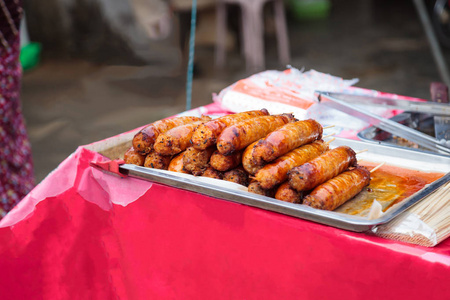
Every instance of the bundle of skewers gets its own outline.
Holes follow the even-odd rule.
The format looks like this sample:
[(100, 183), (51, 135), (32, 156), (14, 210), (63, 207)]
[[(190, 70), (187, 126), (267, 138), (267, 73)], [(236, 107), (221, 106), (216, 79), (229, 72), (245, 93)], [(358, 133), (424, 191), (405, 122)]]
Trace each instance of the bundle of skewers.
[(324, 127), (313, 119), (299, 121), (291, 114), (270, 115), (266, 109), (228, 115), (214, 119), (206, 116), (198, 117), (178, 117), (157, 121), (145, 127), (134, 136), (130, 149), (125, 153), (124, 160), (128, 163), (150, 168), (161, 169), (230, 181), (246, 186), (250, 192), (275, 198), (279, 200), (303, 204), (320, 209), (333, 210), (352, 198), (370, 184), (370, 173), (366, 168), (357, 164), (356, 151), (344, 145), (330, 150), (330, 144), (333, 140), (332, 135), (322, 137)]

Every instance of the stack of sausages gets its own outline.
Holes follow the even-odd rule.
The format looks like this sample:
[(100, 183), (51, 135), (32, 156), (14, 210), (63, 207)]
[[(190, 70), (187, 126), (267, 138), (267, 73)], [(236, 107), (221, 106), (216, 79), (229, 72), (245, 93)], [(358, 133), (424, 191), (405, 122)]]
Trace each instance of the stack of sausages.
[[(365, 169), (356, 165), (356, 157), (354, 151), (347, 147), (339, 147), (331, 151), (322, 139), (323, 127), (314, 120), (297, 121), (292, 114), (270, 115), (266, 109), (228, 115), (212, 120), (208, 116), (196, 117), (178, 117), (157, 121), (144, 128), (134, 136), (131, 148), (125, 153), (124, 162), (151, 168), (161, 169), (226, 180), (247, 186), (250, 192), (260, 194), (295, 203), (302, 203), (316, 208), (333, 210), (342, 199), (355, 196), (367, 184), (371, 174)], [(364, 177), (360, 184), (350, 192), (342, 193), (341, 187), (355, 180), (360, 177)], [(336, 200), (335, 194), (344, 194)]]

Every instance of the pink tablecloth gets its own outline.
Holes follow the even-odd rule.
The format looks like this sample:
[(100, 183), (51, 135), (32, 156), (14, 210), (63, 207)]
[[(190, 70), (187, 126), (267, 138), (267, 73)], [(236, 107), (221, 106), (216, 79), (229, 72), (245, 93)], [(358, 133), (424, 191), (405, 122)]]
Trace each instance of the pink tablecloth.
[(0, 278), (2, 299), (302, 299), (450, 299), (450, 239), (433, 248), (428, 248), (395, 242), (359, 233), (353, 233), (275, 213), (133, 178), (120, 178), (90, 167), (89, 161), (103, 159), (99, 154), (80, 147), (19, 204), (0, 224)]

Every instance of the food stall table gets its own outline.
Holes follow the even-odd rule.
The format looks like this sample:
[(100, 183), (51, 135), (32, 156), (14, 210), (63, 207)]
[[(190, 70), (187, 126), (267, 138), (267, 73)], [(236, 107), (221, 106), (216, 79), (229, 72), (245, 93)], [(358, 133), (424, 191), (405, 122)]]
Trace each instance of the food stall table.
[[(98, 144), (107, 145), (110, 139), (90, 145), (82, 146), (66, 159), (15, 208), (0, 223), (1, 299), (269, 299), (450, 299), (450, 239), (445, 240), (435, 247), (429, 248), (388, 240), (366, 233), (355, 233), (269, 211), (135, 178), (118, 176), (93, 168), (90, 162), (108, 160), (96, 150)], [(121, 141), (130, 137), (131, 132), (111, 138)]]

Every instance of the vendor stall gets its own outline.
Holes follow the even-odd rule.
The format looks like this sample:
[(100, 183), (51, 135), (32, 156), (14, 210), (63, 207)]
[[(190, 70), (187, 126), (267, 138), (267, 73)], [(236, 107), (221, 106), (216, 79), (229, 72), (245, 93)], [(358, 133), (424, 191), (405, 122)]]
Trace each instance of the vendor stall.
[[(133, 139), (144, 128), (138, 128), (129, 132), (79, 148), (62, 163), (0, 222), (1, 299), (304, 299), (450, 299), (450, 240), (437, 235), (437, 231), (420, 220), (412, 223), (417, 226), (401, 234), (388, 225), (404, 215), (413, 204), (388, 219), (382, 219), (389, 211), (384, 209), (375, 216), (364, 216), (366, 222), (349, 221), (344, 212), (324, 212), (299, 204), (285, 202), (233, 188), (224, 181), (204, 181), (190, 174), (182, 174), (126, 164), (122, 160)], [(420, 168), (412, 172), (425, 172), (430, 180), (422, 187), (428, 192), (420, 200), (446, 188), (450, 163), (449, 156), (424, 151), (421, 155)], [(336, 135), (336, 146), (365, 144), (374, 156), (366, 156), (364, 160), (375, 160), (377, 153), (390, 152), (391, 164), (416, 158), (417, 151), (358, 141), (343, 139)], [(180, 115), (207, 115), (213, 118), (231, 113), (231, 107), (224, 108), (222, 100)], [(404, 237), (408, 235), (419, 235), (430, 243), (425, 248)], [(447, 199), (450, 193), (446, 192), (439, 199)], [(342, 129), (341, 134), (348, 135), (350, 131)]]

